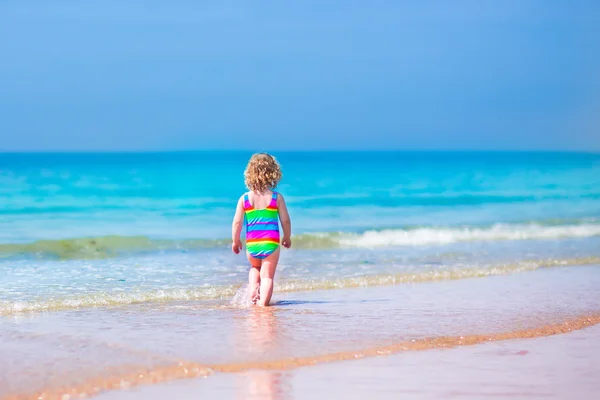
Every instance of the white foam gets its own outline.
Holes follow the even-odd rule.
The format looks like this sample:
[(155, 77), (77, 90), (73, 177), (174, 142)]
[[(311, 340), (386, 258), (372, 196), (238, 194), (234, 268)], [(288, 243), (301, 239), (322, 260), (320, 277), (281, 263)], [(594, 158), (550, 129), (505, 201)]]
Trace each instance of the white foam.
[(232, 306), (242, 308), (246, 308), (251, 306), (252, 305), (249, 298), (248, 293), (248, 285), (244, 285), (238, 289), (232, 299), (230, 303)]
[(549, 226), (534, 224), (498, 224), (485, 228), (466, 227), (462, 228), (420, 228), (408, 230), (397, 230), (367, 231), (362, 234), (352, 235), (341, 235), (338, 240), (341, 247), (361, 247), (412, 246), (446, 244), (459, 242), (480, 241), (524, 240), (543, 239), (579, 238), (596, 236), (600, 235), (600, 224)]
[[(515, 263), (492, 265), (481, 267), (438, 269), (426, 269), (416, 272), (387, 273), (379, 275), (344, 276), (320, 279), (283, 280), (277, 284), (277, 292), (292, 292), (378, 286), (449, 280), (468, 279), (517, 273), (536, 270), (540, 268), (563, 267), (571, 265), (600, 265), (599, 257), (588, 257), (586, 258), (529, 260)], [(225, 285), (183, 289), (158, 289), (147, 291), (133, 291), (116, 293), (112, 291), (99, 292), (68, 296), (61, 298), (53, 296), (45, 299), (26, 301), (12, 301), (0, 300), (0, 316), (11, 315), (29, 312), (41, 312), (68, 309), (114, 306), (120, 306), (141, 303), (201, 300), (213, 300), (231, 298), (229, 305), (238, 308), (251, 307), (246, 285), (239, 286)]]

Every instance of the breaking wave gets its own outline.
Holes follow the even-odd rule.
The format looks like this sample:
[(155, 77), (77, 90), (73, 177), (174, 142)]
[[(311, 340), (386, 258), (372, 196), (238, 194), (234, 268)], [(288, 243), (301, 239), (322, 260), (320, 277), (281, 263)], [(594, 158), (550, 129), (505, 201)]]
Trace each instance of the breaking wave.
[[(369, 230), (357, 233), (351, 232), (330, 232), (301, 234), (293, 237), (294, 248), (301, 249), (370, 248), (405, 246), (420, 246), (441, 245), (459, 242), (538, 240), (593, 237), (600, 236), (600, 223), (590, 222), (554, 225), (538, 223), (516, 224), (498, 224), (482, 227), (469, 226), (459, 227), (413, 227), (397, 229)], [(93, 259), (113, 257), (125, 254), (162, 251), (194, 251), (204, 249), (226, 248), (229, 243), (228, 239), (209, 240), (205, 239), (190, 239), (176, 240), (158, 239), (142, 236), (103, 236), (95, 237), (54, 240), (41, 240), (29, 243), (16, 243), (0, 244), (0, 258), (4, 257), (25, 256), (41, 258), (74, 259)]]

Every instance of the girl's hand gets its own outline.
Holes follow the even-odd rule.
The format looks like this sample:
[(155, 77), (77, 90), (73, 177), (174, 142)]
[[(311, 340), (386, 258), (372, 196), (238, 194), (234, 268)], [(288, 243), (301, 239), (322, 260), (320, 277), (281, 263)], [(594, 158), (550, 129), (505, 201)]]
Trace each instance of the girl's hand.
[(282, 244), (284, 247), (289, 249), (291, 246), (291, 238), (287, 237), (284, 237), (282, 241)]
[(235, 254), (239, 254), (242, 249), (242, 245), (241, 241), (237, 240), (232, 243), (232, 250)]

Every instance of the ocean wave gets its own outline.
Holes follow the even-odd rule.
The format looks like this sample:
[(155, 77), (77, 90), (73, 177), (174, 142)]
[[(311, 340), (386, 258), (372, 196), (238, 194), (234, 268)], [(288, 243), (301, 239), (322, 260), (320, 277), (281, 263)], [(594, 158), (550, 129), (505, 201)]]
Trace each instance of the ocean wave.
[(596, 236), (600, 235), (600, 224), (549, 226), (534, 224), (498, 224), (483, 228), (470, 227), (458, 228), (418, 228), (407, 230), (391, 230), (369, 231), (356, 235), (341, 235), (337, 240), (341, 247), (376, 247), (399, 246), (410, 246), (448, 244), (459, 242), (484, 241), (506, 241), (544, 239), (579, 238)]
[(119, 255), (158, 251), (191, 250), (222, 247), (230, 242), (226, 240), (207, 240), (201, 239), (179, 240), (155, 239), (143, 236), (126, 236), (111, 235), (107, 236), (55, 240), (41, 240), (29, 243), (18, 243), (0, 244), (0, 257), (25, 256), (33, 256), (41, 258), (76, 259), (94, 259), (114, 257)]
[[(479, 267), (439, 269), (428, 269), (420, 272), (370, 275), (334, 278), (282, 280), (277, 283), (276, 292), (299, 292), (367, 287), (466, 279), (503, 275), (532, 271), (542, 268), (600, 264), (600, 257), (586, 257), (584, 258), (532, 260)], [(217, 285), (200, 288), (142, 290), (132, 290), (128, 292), (97, 292), (61, 298), (54, 297), (25, 301), (0, 301), (0, 316), (32, 312), (40, 312), (82, 308), (131, 305), (129, 304), (175, 301), (215, 300), (232, 298), (239, 290), (242, 285)]]
[[(548, 240), (555, 239), (580, 238), (600, 236), (600, 224), (592, 221), (560, 225), (554, 223), (506, 224), (497, 224), (485, 227), (414, 227), (398, 229), (370, 230), (359, 233), (341, 232), (308, 233), (293, 236), (294, 249), (376, 248), (383, 247), (440, 245), (462, 242), (489, 241)], [(107, 236), (54, 240), (41, 240), (30, 243), (16, 243), (0, 244), (0, 257), (29, 256), (44, 258), (71, 259), (93, 259), (113, 257), (125, 254), (132, 254), (157, 251), (192, 251), (206, 249), (226, 248), (229, 243), (229, 239), (184, 239), (180, 240), (156, 239), (143, 236), (114, 236)]]
[(405, 246), (420, 246), (449, 244), (458, 242), (535, 240), (577, 238), (600, 236), (600, 224), (593, 222), (587, 222), (567, 224), (558, 224), (552, 221), (545, 223), (513, 224), (498, 224), (482, 227), (467, 226), (461, 227), (411, 227), (399, 229), (368, 230), (360, 233), (342, 232), (334, 232), (303, 234), (295, 236), (293, 241), (295, 248), (306, 249), (353, 248), (371, 248)]

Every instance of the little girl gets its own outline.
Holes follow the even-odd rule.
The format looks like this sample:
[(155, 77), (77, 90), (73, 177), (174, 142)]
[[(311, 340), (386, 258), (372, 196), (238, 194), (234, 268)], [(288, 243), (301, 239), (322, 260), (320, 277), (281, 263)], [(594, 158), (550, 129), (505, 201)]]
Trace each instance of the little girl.
[(282, 245), (287, 248), (291, 248), (291, 220), (283, 196), (274, 191), (282, 176), (280, 166), (274, 157), (265, 153), (252, 155), (244, 173), (245, 185), (250, 190), (239, 198), (232, 226), (232, 251), (237, 255), (243, 247), (240, 238), (243, 223), (245, 220), (247, 257), (250, 264), (248, 292), (252, 303), (267, 306), (270, 301), (273, 291), (273, 281), (280, 254), (280, 242), (279, 219), (283, 230)]

